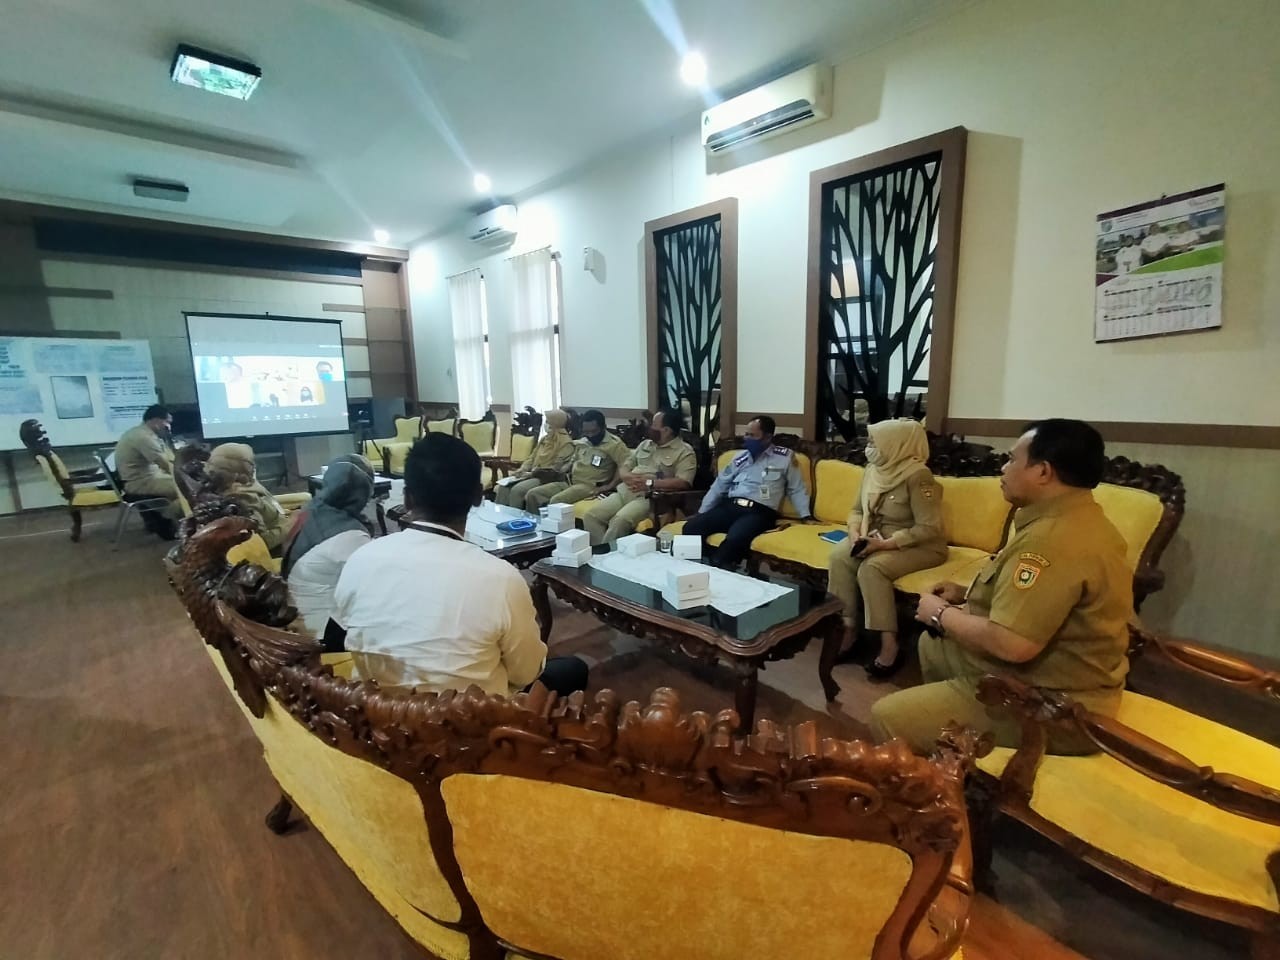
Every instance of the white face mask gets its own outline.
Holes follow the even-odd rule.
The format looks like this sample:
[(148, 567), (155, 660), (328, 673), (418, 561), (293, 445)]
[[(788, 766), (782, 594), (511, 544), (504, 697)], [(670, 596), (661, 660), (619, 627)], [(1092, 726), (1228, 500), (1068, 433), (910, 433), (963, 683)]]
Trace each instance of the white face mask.
[(873, 465), (881, 465), (882, 461), (882, 456), (878, 448), (874, 443), (869, 441), (865, 446), (864, 451), (868, 464)]

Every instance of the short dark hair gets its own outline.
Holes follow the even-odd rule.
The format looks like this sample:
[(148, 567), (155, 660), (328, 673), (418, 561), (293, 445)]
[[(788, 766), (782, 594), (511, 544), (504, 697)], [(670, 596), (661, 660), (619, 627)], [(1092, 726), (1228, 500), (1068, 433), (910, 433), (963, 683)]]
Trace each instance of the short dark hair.
[(414, 443), (406, 459), (405, 472), (405, 487), (414, 507), (430, 517), (449, 520), (465, 516), (474, 503), (480, 488), (481, 461), (475, 450), (461, 439), (442, 433), (433, 432)]
[(664, 426), (672, 430), (674, 434), (678, 436), (684, 428), (684, 424), (682, 412), (678, 408), (668, 407), (660, 407), (655, 416), (661, 415)]
[(589, 409), (581, 415), (580, 421), (584, 425), (589, 422), (595, 423), (600, 427), (603, 432), (606, 428), (606, 421), (602, 412), (595, 409)]
[(1092, 426), (1084, 421), (1060, 418), (1052, 418), (1029, 423), (1022, 433), (1033, 433), (1028, 448), (1028, 462), (1033, 463), (1049, 463), (1060, 481), (1069, 486), (1088, 489), (1095, 488), (1102, 480), (1106, 464), (1105, 446), (1101, 434)]
[(758, 423), (762, 432), (767, 435), (774, 435), (776, 428), (776, 423), (774, 419), (767, 415), (761, 415), (753, 418), (754, 421)]
[(163, 419), (167, 418), (171, 415), (169, 410), (164, 405), (158, 404), (154, 404), (145, 409), (142, 420), (144, 422), (154, 419)]

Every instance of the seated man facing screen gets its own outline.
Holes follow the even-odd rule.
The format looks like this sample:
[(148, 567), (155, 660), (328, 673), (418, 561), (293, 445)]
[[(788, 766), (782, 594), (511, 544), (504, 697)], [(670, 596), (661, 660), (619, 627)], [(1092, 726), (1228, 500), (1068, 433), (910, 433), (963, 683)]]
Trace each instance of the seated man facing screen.
[[(127, 495), (139, 497), (160, 497), (170, 501), (169, 518), (179, 518), (182, 512), (178, 501), (179, 491), (173, 476), (174, 452), (167, 441), (172, 420), (170, 412), (163, 405), (150, 405), (144, 412), (142, 423), (125, 432), (117, 442), (114, 453), (115, 465)], [(163, 518), (155, 518), (149, 513), (143, 513), (143, 519), (149, 530), (171, 539), (174, 533)]]
[(535, 487), (525, 495), (526, 510), (535, 511), (550, 503), (563, 503), (570, 504), (607, 491), (615, 485), (618, 470), (625, 464), (630, 451), (619, 437), (607, 430), (604, 415), (595, 409), (584, 412), (581, 418), (582, 437), (572, 442), (568, 479), (549, 482)]
[(589, 511), (583, 520), (592, 545), (611, 544), (620, 537), (630, 534), (650, 512), (649, 494), (655, 491), (678, 491), (690, 489), (697, 470), (696, 454), (691, 446), (681, 439), (682, 419), (679, 411), (664, 408), (654, 417), (650, 431), (650, 438), (640, 443), (623, 465), (617, 490)]
[(586, 687), (587, 665), (576, 657), (547, 659), (527, 584), (514, 567), (464, 539), (468, 511), (483, 500), (480, 456), (462, 440), (442, 433), (430, 433), (412, 446), (405, 467), (405, 505), (422, 527), (410, 527), (365, 545), (350, 556), (337, 583), (333, 613), (323, 639), (329, 652), (345, 649), (353, 654), (353, 678), (377, 680), (384, 688), (416, 688), (423, 691), (463, 690), (473, 684), (490, 694), (508, 695), (539, 681), (562, 696)]
[(791, 449), (773, 445), (775, 422), (771, 417), (762, 416), (750, 421), (744, 434), (744, 451), (733, 459), (717, 477), (703, 500), (698, 514), (685, 523), (684, 534), (702, 536), (705, 545), (708, 535), (725, 532), (726, 538), (715, 551), (711, 561), (715, 566), (727, 569), (735, 568), (748, 552), (753, 539), (775, 526), (784, 493), (802, 519), (810, 515), (810, 499)]
[[(1018, 508), (1010, 541), (985, 567), (968, 591), (954, 583), (940, 584), (920, 599), (916, 617), (939, 636), (921, 635), (919, 651), (925, 685), (895, 693), (873, 704), (873, 725), (879, 738), (901, 737), (922, 754), (931, 750), (942, 726), (951, 720), (993, 733), (998, 746), (1018, 746), (1021, 730), (1010, 715), (987, 709), (975, 699), (977, 681), (987, 673), (1006, 674), (1031, 685), (1064, 693), (1091, 710), (1113, 717), (1118, 709), (1127, 670), (1127, 624), (1133, 613), (1132, 581), (1123, 538), (1106, 517), (1090, 491), (1101, 481), (1105, 464), (1104, 441), (1092, 426), (1077, 420), (1051, 419), (1030, 424), (1016, 443), (1002, 472), (1001, 487), (1007, 500)], [(1056, 753), (1091, 752), (1093, 746), (1083, 739), (1057, 734), (1050, 736), (1049, 750)]]

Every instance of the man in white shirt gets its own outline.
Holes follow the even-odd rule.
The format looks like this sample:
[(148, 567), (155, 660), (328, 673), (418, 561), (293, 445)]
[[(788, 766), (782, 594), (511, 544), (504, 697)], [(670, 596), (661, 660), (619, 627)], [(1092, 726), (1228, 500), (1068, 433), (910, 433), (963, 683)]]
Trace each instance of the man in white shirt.
[(383, 687), (426, 691), (463, 690), (474, 684), (486, 692), (506, 696), (539, 681), (562, 696), (586, 687), (587, 664), (575, 657), (547, 659), (527, 584), (513, 566), (464, 540), (468, 511), (482, 501), (481, 462), (474, 450), (460, 439), (432, 432), (412, 447), (405, 466), (405, 504), (426, 529), (409, 528), (376, 540), (357, 550), (347, 561), (336, 588), (334, 610), (324, 637), (327, 651), (345, 649), (353, 654), (353, 678), (377, 680)]
[(1162, 258), (1169, 252), (1169, 238), (1160, 224), (1152, 224), (1141, 243), (1142, 260), (1144, 264), (1153, 262)]
[(1134, 241), (1132, 237), (1125, 235), (1122, 240), (1122, 245), (1116, 252), (1114, 256), (1117, 274), (1122, 276), (1131, 272), (1141, 266), (1141, 249)]

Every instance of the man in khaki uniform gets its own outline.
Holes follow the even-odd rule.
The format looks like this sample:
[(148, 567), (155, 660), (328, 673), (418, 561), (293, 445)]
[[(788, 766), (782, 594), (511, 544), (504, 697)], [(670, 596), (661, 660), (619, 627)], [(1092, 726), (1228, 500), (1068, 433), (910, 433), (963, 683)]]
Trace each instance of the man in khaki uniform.
[[(920, 656), (925, 685), (890, 695), (873, 705), (873, 724), (880, 738), (901, 737), (920, 753), (930, 750), (942, 726), (953, 720), (994, 734), (998, 745), (1015, 747), (1021, 742), (1018, 724), (1008, 714), (987, 709), (974, 698), (978, 679), (989, 673), (1007, 674), (1028, 684), (1064, 693), (1091, 710), (1111, 716), (1117, 711), (1127, 670), (1127, 624), (1133, 613), (1132, 582), (1123, 538), (1105, 516), (1090, 491), (1101, 481), (1105, 460), (1102, 437), (1082, 421), (1053, 419), (1031, 424), (1014, 447), (1000, 481), (1006, 498), (1019, 509), (1010, 541), (983, 570), (967, 593), (954, 583), (940, 584), (920, 599), (917, 618), (939, 635), (921, 637)], [(1053, 733), (1048, 748), (1055, 753), (1089, 752), (1092, 746), (1082, 738)]]
[(616, 491), (593, 508), (584, 518), (584, 525), (589, 534), (591, 545), (612, 544), (620, 537), (632, 533), (637, 525), (650, 513), (649, 494), (653, 491), (676, 491), (690, 489), (696, 472), (696, 455), (693, 449), (679, 437), (682, 423), (678, 410), (664, 409), (654, 416), (649, 439), (642, 442), (625, 462), (620, 471), (621, 482)]
[(525, 501), (527, 510), (535, 511), (551, 502), (571, 504), (606, 491), (614, 485), (618, 472), (630, 455), (630, 451), (618, 436), (607, 431), (603, 414), (597, 410), (587, 410), (581, 418), (583, 436), (573, 442), (567, 481), (555, 481), (543, 484), (528, 491)]
[(116, 469), (122, 479), (126, 494), (153, 497), (163, 497), (171, 501), (170, 516), (177, 517), (182, 514), (178, 501), (179, 492), (173, 476), (173, 453), (164, 440), (170, 428), (172, 417), (165, 407), (159, 404), (148, 407), (144, 414), (142, 423), (123, 434), (115, 448)]

